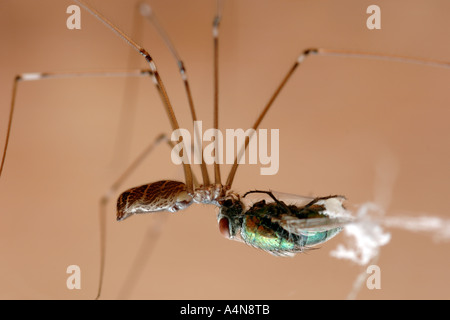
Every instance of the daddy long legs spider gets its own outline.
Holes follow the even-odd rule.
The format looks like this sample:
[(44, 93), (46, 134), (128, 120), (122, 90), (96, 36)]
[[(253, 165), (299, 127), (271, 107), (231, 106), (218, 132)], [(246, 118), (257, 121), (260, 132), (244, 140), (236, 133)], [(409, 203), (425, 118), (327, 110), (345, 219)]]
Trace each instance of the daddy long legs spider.
[[(433, 199), (442, 199), (448, 189), (445, 166), (448, 161), (445, 119), (448, 97), (444, 94), (448, 77), (446, 70), (391, 62), (315, 57), (308, 60), (283, 91), (264, 126), (281, 129), (280, 152), (281, 166), (278, 175), (261, 177), (256, 166), (240, 167), (234, 190), (270, 189), (309, 195), (345, 194), (356, 204), (373, 198), (373, 168), (379, 154), (387, 148), (400, 158), (401, 172), (393, 198), (392, 209), (445, 214), (444, 204)], [(110, 169), (116, 129), (119, 122), (121, 97), (113, 96), (126, 85), (121, 79), (72, 79), (21, 84), (7, 167), (0, 186), (1, 203), (4, 214), (2, 251), (3, 263), (2, 294), (6, 297), (93, 297), (97, 283), (98, 251), (97, 208), (99, 198), (124, 167)], [(415, 8), (403, 6), (382, 7), (386, 23), (377, 35), (365, 29), (365, 7), (330, 3), (326, 6), (275, 2), (240, 3), (229, 1), (224, 8), (225, 18), (221, 27), (221, 127), (246, 128), (257, 115), (297, 54), (310, 45), (448, 60), (446, 19), (438, 19), (445, 10), (441, 2)], [(171, 217), (151, 258), (150, 268), (133, 293), (138, 297), (209, 297), (213, 291), (217, 297), (286, 298), (321, 297), (340, 297), (347, 292), (354, 275), (353, 266), (330, 259), (326, 247), (301, 259), (276, 259), (218, 237), (211, 208), (198, 207)], [(34, 71), (86, 71), (127, 67), (128, 48), (112, 33), (84, 12), (81, 32), (69, 31), (65, 28), (65, 10), (72, 2), (13, 3), (2, 2), (2, 33), (14, 27), (15, 33), (6, 35), (2, 72), (2, 128), (6, 126), (11, 81), (17, 73)], [(153, 6), (185, 61), (198, 111), (206, 121), (210, 121), (212, 94), (211, 19), (215, 4), (203, 0), (189, 5), (167, 1)], [(441, 283), (448, 261), (431, 250), (441, 251), (428, 238), (399, 232), (400, 243), (387, 246), (380, 261), (385, 286), (380, 293), (366, 291), (367, 296), (384, 293), (389, 297), (399, 297), (408, 287), (411, 298), (435, 294), (431, 289)], [(103, 297), (116, 296), (147, 227), (142, 225), (151, 217), (140, 217), (122, 225), (109, 221), (108, 259)], [(133, 159), (159, 132), (167, 132), (168, 124), (156, 91), (143, 79), (143, 96), (128, 160)], [(190, 121), (186, 100), (177, 69), (161, 41), (153, 34), (153, 40), (144, 45), (154, 56), (162, 73), (178, 117)], [(157, 153), (168, 156), (153, 156), (126, 183), (126, 188), (162, 179), (182, 180), (180, 170), (170, 163), (169, 152), (160, 146)], [(245, 264), (256, 278), (283, 268), (286, 272), (269, 293), (262, 290), (264, 283), (254, 284), (251, 289), (244, 287), (246, 274), (238, 274), (239, 290), (217, 274)], [(134, 7), (131, 3), (91, 1), (97, 8), (121, 26), (130, 26)], [(83, 288), (79, 293), (65, 289), (66, 267), (70, 264), (81, 265)], [(422, 267), (404, 276), (404, 269), (394, 263), (397, 259), (416, 261), (419, 249)], [(433, 267), (439, 277), (410, 283), (410, 277), (419, 277), (426, 268)], [(429, 21), (418, 26), (401, 24), (407, 13), (410, 20)], [(316, 277), (291, 276), (299, 270), (315, 271)], [(115, 212), (113, 203), (108, 212)]]

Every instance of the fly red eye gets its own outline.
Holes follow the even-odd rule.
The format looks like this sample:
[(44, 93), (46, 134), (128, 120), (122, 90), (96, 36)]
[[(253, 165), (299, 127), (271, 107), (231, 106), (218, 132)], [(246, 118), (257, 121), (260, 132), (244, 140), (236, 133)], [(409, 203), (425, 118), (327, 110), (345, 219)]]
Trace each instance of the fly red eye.
[(230, 238), (229, 221), (227, 218), (221, 218), (219, 222), (219, 230), (221, 234), (225, 237), (229, 239)]

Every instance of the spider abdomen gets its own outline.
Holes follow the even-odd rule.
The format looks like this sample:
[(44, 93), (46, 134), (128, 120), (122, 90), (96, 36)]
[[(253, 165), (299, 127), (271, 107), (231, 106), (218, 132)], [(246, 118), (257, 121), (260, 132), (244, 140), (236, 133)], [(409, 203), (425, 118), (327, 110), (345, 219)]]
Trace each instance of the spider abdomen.
[(193, 203), (192, 198), (187, 192), (185, 184), (181, 182), (168, 180), (164, 180), (128, 189), (120, 195), (117, 202), (117, 220), (121, 221), (134, 214), (139, 214), (163, 211), (175, 212), (186, 208)]

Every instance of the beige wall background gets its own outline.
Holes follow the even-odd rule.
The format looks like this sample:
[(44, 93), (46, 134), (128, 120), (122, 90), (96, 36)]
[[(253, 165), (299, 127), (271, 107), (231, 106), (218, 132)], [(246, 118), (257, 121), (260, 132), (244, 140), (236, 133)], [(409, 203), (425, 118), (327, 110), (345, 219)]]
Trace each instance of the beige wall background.
[[(158, 133), (169, 132), (169, 123), (151, 81), (106, 78), (50, 80), (20, 83), (14, 124), (6, 167), (0, 182), (0, 298), (7, 299), (90, 299), (95, 297), (98, 278), (99, 257), (98, 204), (101, 197), (129, 163)], [(429, 215), (449, 219), (450, 164), (449, 90), (450, 70), (402, 63), (312, 56), (302, 65), (282, 93), (261, 127), (280, 129), (280, 170), (276, 176), (261, 176), (257, 165), (240, 166), (233, 188), (239, 193), (258, 188), (305, 195), (344, 194), (352, 205), (370, 201), (386, 191), (392, 198), (387, 215)], [(225, 1), (220, 36), (220, 128), (249, 128), (298, 54), (307, 47), (355, 50), (450, 61), (449, 1), (271, 1)], [(195, 205), (184, 212), (168, 216), (152, 253), (142, 268), (143, 273), (126, 298), (155, 299), (345, 299), (361, 269), (352, 263), (331, 258), (329, 253), (346, 240), (342, 234), (317, 250), (291, 258), (278, 258), (219, 236), (214, 207)], [(145, 67), (144, 60), (102, 24), (82, 10), (82, 30), (72, 32), (66, 28), (66, 9), (72, 1), (0, 0), (0, 135), (3, 146), (14, 75), (25, 72), (58, 72), (114, 70)], [(449, 299), (450, 243), (434, 241), (433, 235), (391, 229), (392, 239), (377, 261), (381, 269), (382, 290), (361, 289), (358, 299)], [(212, 124), (212, 51), (211, 24), (216, 5), (210, 0), (154, 0), (150, 2), (186, 64), (195, 102), (205, 127)], [(109, 204), (107, 256), (103, 298), (120, 298), (124, 283), (130, 284), (130, 269), (148, 230), (160, 224), (162, 214), (134, 217), (122, 223), (115, 222), (115, 202)], [(149, 23), (135, 18), (135, 1), (91, 0), (92, 4), (130, 35), (136, 22), (139, 32), (135, 36), (155, 58), (182, 125), (190, 128), (190, 117), (181, 79), (171, 56)], [(181, 169), (171, 163), (168, 147), (162, 145), (125, 183), (122, 189), (163, 179), (183, 179)], [(366, 27), (366, 8), (375, 3), (382, 9), (382, 30), (370, 32)], [(66, 287), (66, 267), (73, 264), (81, 266), (82, 290), (70, 292)], [(396, 175), (386, 169), (382, 177), (395, 183), (376, 188), (376, 166), (391, 158), (399, 167)], [(119, 154), (114, 149), (118, 128), (127, 136)], [(120, 113), (123, 99), (129, 111), (134, 105), (136, 116), (127, 119)], [(126, 93), (130, 82), (137, 92)], [(224, 178), (229, 167), (222, 168)]]

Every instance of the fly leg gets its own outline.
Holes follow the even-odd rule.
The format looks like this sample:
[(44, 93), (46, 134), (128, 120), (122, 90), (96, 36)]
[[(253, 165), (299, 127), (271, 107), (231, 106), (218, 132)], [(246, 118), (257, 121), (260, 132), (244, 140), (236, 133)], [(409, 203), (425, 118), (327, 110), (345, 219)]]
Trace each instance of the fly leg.
[(313, 206), (314, 205), (319, 201), (322, 200), (327, 200), (333, 198), (344, 198), (345, 200), (345, 197), (340, 195), (329, 195), (331, 196), (317, 197), (315, 198), (310, 202), (303, 207), (306, 208)]
[(286, 213), (291, 213), (290, 209), (289, 208), (284, 202), (280, 201), (275, 197), (271, 191), (264, 191), (258, 190), (254, 190), (252, 191), (248, 191), (248, 192), (244, 194), (244, 199), (248, 194), (257, 193), (261, 193), (269, 195), (285, 212)]

